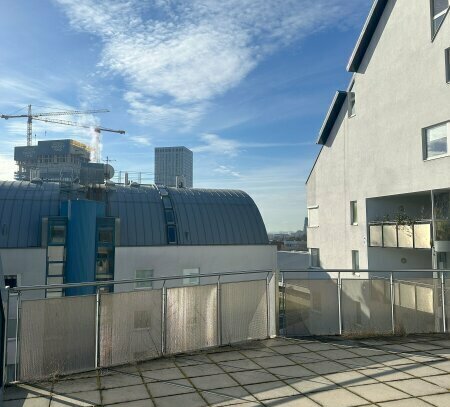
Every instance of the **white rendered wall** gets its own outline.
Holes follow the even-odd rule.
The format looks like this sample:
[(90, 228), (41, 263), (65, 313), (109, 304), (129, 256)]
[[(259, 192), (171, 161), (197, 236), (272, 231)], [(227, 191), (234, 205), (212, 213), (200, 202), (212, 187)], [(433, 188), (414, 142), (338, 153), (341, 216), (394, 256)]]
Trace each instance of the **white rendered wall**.
[[(379, 257), (369, 263), (367, 247), (366, 198), (450, 188), (450, 157), (424, 161), (422, 147), (422, 128), (450, 120), (450, 87), (445, 80), (445, 65), (444, 50), (450, 46), (450, 15), (446, 18), (435, 40), (431, 41), (430, 7), (428, 1), (418, 1), (390, 0), (359, 70), (355, 75), (356, 116), (348, 118), (345, 104), (326, 145), (322, 149), (307, 185), (308, 206), (319, 205), (319, 228), (308, 228), (308, 248), (320, 248), (321, 264), (324, 268), (351, 268), (351, 250), (359, 250), (361, 269), (383, 264), (383, 258)], [(350, 225), (350, 203), (353, 199), (358, 201), (359, 218), (357, 226)]]

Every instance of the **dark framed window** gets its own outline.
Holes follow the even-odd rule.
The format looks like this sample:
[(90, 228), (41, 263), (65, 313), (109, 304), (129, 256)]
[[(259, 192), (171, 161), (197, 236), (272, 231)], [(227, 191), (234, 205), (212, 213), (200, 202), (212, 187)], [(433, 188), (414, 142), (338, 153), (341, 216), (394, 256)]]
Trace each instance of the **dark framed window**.
[(176, 227), (174, 226), (167, 226), (167, 233), (168, 243), (171, 244), (176, 244), (177, 242), (177, 236)]
[(316, 268), (320, 267), (320, 250), (317, 248), (312, 248), (311, 250), (310, 248), (311, 260), (311, 267), (315, 267)]
[(351, 201), (350, 204), (350, 211), (351, 221), (351, 225), (358, 225), (358, 212), (357, 201)]
[(356, 114), (356, 97), (354, 92), (350, 91), (348, 94), (348, 116), (351, 117), (355, 116)]
[(170, 225), (175, 223), (175, 219), (173, 210), (171, 209), (166, 209), (165, 212), (166, 219), (166, 223)]
[(434, 37), (437, 33), (444, 20), (448, 10), (449, 6), (449, 0), (431, 0), (431, 7), (432, 29), (432, 36)]
[(423, 155), (425, 160), (431, 158), (444, 156), (448, 154), (448, 139), (450, 131), (450, 122), (437, 125), (424, 129), (423, 134)]
[(13, 288), (17, 287), (17, 275), (5, 275), (4, 277), (5, 283), (5, 287), (8, 286), (11, 288)]
[(359, 258), (359, 251), (357, 250), (352, 250), (352, 269), (355, 270), (355, 271), (360, 269)]
[(445, 66), (446, 82), (450, 84), (450, 48), (447, 48), (445, 51)]

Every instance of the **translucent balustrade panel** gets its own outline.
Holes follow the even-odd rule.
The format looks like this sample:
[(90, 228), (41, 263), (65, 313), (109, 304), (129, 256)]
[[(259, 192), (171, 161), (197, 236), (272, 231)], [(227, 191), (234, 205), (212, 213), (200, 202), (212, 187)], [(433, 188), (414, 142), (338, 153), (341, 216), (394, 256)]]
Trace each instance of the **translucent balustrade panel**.
[(420, 248), (424, 249), (428, 249), (431, 248), (431, 225), (429, 224), (415, 224), (414, 227), (414, 243), (415, 241), (414, 247), (420, 249)]
[(198, 286), (167, 289), (166, 345), (166, 351), (171, 354), (202, 349), (217, 345), (217, 285), (207, 285), (205, 286)]
[(348, 279), (350, 280), (342, 280), (342, 290), (341, 297), (343, 330), (344, 334), (388, 334), (392, 332), (391, 315), (390, 284), (389, 280), (376, 279), (370, 280)]
[(439, 279), (425, 278), (419, 279), (407, 279), (401, 280), (397, 278), (394, 282), (394, 311), (395, 329), (397, 333), (422, 333), (441, 332), (441, 326), (442, 322), (441, 313), (441, 297), (440, 292), (441, 288)]
[(95, 368), (95, 338), (96, 304), (95, 296), (83, 296), (79, 297), (67, 297), (37, 300), (23, 301), (20, 322), (20, 381), (32, 381), (52, 376), (90, 370)]
[(107, 294), (102, 294), (100, 300), (100, 344), (99, 348), (100, 356), (100, 366), (105, 367), (154, 358), (160, 356), (162, 352), (161, 336), (162, 316), (162, 290), (143, 290), (139, 291)]
[(397, 226), (395, 225), (383, 225), (383, 247), (398, 247), (397, 234)]
[(286, 280), (286, 308), (285, 312), (286, 330), (286, 336), (304, 336), (338, 334), (339, 330), (338, 297), (337, 280)]
[(373, 247), (382, 247), (383, 245), (382, 225), (371, 225), (369, 226), (370, 236), (370, 246)]
[(246, 282), (226, 283), (221, 285), (221, 309), (222, 331), (222, 341), (223, 345), (255, 339), (263, 339), (267, 337), (267, 311), (266, 280), (261, 281), (252, 281)]
[(413, 228), (411, 225), (398, 225), (398, 247), (403, 248), (414, 248)]

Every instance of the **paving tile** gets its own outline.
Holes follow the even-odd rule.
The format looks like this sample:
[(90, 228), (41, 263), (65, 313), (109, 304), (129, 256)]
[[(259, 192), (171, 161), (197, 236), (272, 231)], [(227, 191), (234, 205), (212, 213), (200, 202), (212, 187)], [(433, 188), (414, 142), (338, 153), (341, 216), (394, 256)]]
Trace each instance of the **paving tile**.
[(436, 350), (442, 348), (440, 345), (431, 343), (415, 342), (408, 342), (403, 345), (415, 350), (426, 351), (432, 350)]
[(419, 399), (413, 398), (409, 398), (407, 399), (399, 400), (387, 402), (380, 403), (379, 406), (382, 407), (430, 407), (431, 405), (424, 401)]
[(382, 349), (386, 351), (393, 352), (400, 352), (398, 353), (405, 352), (411, 352), (412, 349), (407, 346), (400, 344), (396, 343), (398, 344), (391, 344), (383, 346)]
[(168, 369), (161, 369), (153, 371), (145, 371), (141, 372), (142, 375), (145, 382), (150, 381), (166, 381), (180, 379), (185, 378), (184, 374), (177, 368), (170, 368)]
[(309, 370), (304, 368), (304, 367), (296, 365), (292, 366), (290, 366), (270, 368), (266, 369), (271, 373), (274, 374), (280, 377), (280, 379), (291, 378), (298, 378), (303, 377), (314, 376), (315, 374)]
[(340, 363), (349, 367), (356, 368), (368, 368), (372, 367), (383, 366), (382, 365), (367, 358), (363, 357), (356, 357), (358, 358), (344, 359), (340, 359), (339, 362)]
[(184, 372), (186, 376), (190, 377), (194, 377), (214, 375), (223, 373), (223, 371), (220, 367), (215, 364), (204, 364), (192, 366), (188, 366), (180, 367), (183, 372)]
[(296, 362), (297, 363), (307, 363), (319, 361), (323, 361), (327, 360), (325, 357), (317, 353), (311, 352), (306, 352), (308, 353), (291, 354), (287, 355), (288, 358)]
[(295, 362), (286, 358), (286, 357), (279, 355), (275, 355), (277, 356), (262, 357), (254, 359), (254, 362), (264, 368), (287, 366), (295, 365)]
[(293, 344), (292, 345), (282, 346), (272, 347), (271, 349), (278, 353), (285, 355), (292, 354), (308, 352), (310, 352), (310, 350), (302, 346)]
[[(136, 374), (113, 374), (105, 376), (100, 376), (101, 389), (107, 389), (120, 387), (131, 386), (136, 385), (144, 383), (143, 382), (140, 376)], [(55, 392), (58, 388), (55, 384)], [(91, 390), (90, 388), (85, 390)]]
[(445, 393), (447, 394), (444, 394), (428, 396), (421, 397), (421, 399), (437, 407), (446, 407), (450, 406), (450, 393)]
[(237, 360), (222, 362), (217, 363), (219, 364), (220, 368), (227, 372), (234, 372), (250, 370), (261, 370), (260, 366), (254, 362), (248, 359), (240, 359), (242, 360)]
[[(96, 390), (94, 391), (87, 391), (79, 392), (71, 394), (67, 394), (67, 396), (75, 400), (85, 401), (84, 402), (98, 405), (101, 404), (100, 390)], [(54, 399), (58, 400), (58, 399), (60, 395), (56, 394), (56, 392), (53, 396)]]
[(443, 358), (450, 359), (450, 347), (448, 348), (437, 350), (430, 351), (427, 353), (432, 354)]
[(18, 399), (14, 400), (4, 401), (2, 407), (49, 407), (50, 403), (50, 399), (49, 398), (37, 397), (31, 397), (33, 398), (22, 399)]
[(439, 386), (420, 379), (408, 379), (410, 380), (405, 380), (389, 382), (388, 384), (393, 387), (410, 395), (415, 397), (442, 393), (447, 391), (446, 389)]
[(311, 351), (319, 351), (332, 350), (337, 349), (336, 346), (335, 346), (331, 344), (319, 342), (313, 342), (315, 343), (311, 343), (303, 344), (302, 346), (307, 349)]
[(216, 375), (204, 377), (198, 377), (190, 379), (193, 384), (197, 389), (204, 390), (209, 390), (217, 388), (235, 387), (239, 384), (234, 380), (227, 374), (219, 374), (221, 375)]
[(147, 399), (145, 400), (141, 400), (122, 403), (104, 405), (104, 407), (109, 407), (107, 406), (116, 407), (151, 407), (155, 406), (151, 399)]
[(423, 377), (422, 379), (429, 382), (437, 385), (450, 391), (450, 374), (443, 374), (445, 375), (427, 377)]
[(433, 345), (434, 344), (438, 345), (444, 348), (450, 349), (450, 339), (446, 340), (439, 340), (433, 341)]
[(98, 379), (95, 376), (90, 378), (85, 378), (73, 380), (67, 380), (56, 382), (53, 386), (53, 391), (57, 393), (74, 393), (78, 392), (87, 391), (97, 390), (99, 387)]
[(203, 398), (209, 403), (214, 406), (227, 406), (239, 404), (240, 405), (246, 405), (249, 403), (255, 404), (256, 399), (246, 390), (242, 387), (238, 386), (234, 387), (220, 389), (216, 389), (212, 392), (207, 391), (202, 393)]
[(333, 389), (317, 393), (313, 393), (309, 395), (309, 397), (324, 407), (349, 407), (360, 406), (368, 403), (367, 401), (360, 397), (352, 393), (345, 389), (341, 389)]
[(149, 399), (149, 395), (145, 386), (146, 385), (142, 385), (130, 386), (125, 389), (123, 388), (115, 388), (104, 390), (102, 390), (102, 394), (103, 404), (123, 403), (132, 402), (130, 401)]
[(413, 376), (420, 377), (430, 376), (437, 375), (442, 375), (443, 371), (430, 366), (424, 365), (412, 364), (410, 365), (404, 365), (396, 367), (396, 369), (407, 373)]
[(174, 380), (169, 382), (165, 382), (145, 383), (150, 393), (154, 397), (162, 397), (172, 395), (183, 394), (193, 392), (195, 392), (195, 390), (189, 382), (188, 380), (184, 379)]
[(30, 398), (42, 396), (39, 393), (35, 393), (26, 389), (16, 386), (7, 386), (4, 391), (3, 400), (5, 401)]
[(158, 398), (154, 400), (156, 407), (172, 407), (176, 406), (191, 407), (203, 407), (208, 405), (202, 398), (199, 394), (195, 393), (179, 395)]
[(280, 398), (275, 400), (267, 400), (266, 403), (270, 406), (272, 402), (275, 406), (281, 405), (279, 406), (288, 407), (319, 407), (319, 404), (318, 404), (310, 399), (302, 395), (298, 396)]
[(306, 394), (314, 392), (319, 392), (326, 391), (337, 388), (337, 385), (329, 380), (319, 376), (319, 377), (304, 378), (296, 379), (286, 379), (285, 381), (301, 393)]
[(164, 359), (158, 359), (145, 362), (142, 362), (137, 365), (140, 371), (152, 370), (163, 369), (172, 368), (176, 367), (174, 362), (173, 361), (173, 360), (166, 358), (162, 358)]
[(211, 359), (209, 359), (207, 355), (201, 354), (194, 354), (196, 355), (180, 356), (176, 357), (174, 360), (177, 366), (182, 367), (187, 366), (191, 366), (205, 364), (209, 364), (213, 363)]
[(344, 372), (331, 374), (324, 376), (327, 379), (334, 383), (338, 384), (343, 387), (357, 386), (360, 385), (373, 384), (377, 382), (375, 380), (360, 373), (355, 371), (348, 371)]
[(415, 362), (422, 363), (427, 363), (438, 362), (444, 360), (438, 355), (431, 355), (427, 352), (422, 352), (424, 353), (417, 353), (408, 355), (408, 359), (409, 359)]
[(291, 387), (280, 381), (275, 382), (265, 383), (249, 385), (245, 386), (246, 390), (248, 391), (255, 397), (260, 401), (272, 399), (281, 398), (298, 395), (300, 394), (298, 391)]
[(68, 406), (87, 407), (91, 407), (95, 404), (91, 402), (87, 402), (70, 396), (60, 395), (53, 395), (50, 403), (50, 407)]
[(287, 339), (283, 338), (272, 338), (270, 339), (269, 339), (262, 341), (265, 346), (273, 348), (273, 347), (282, 346), (290, 346), (291, 341)]
[(310, 363), (306, 363), (302, 366), (318, 374), (326, 374), (335, 373), (347, 370), (349, 368), (341, 364), (331, 361), (321, 361), (323, 362)]
[(269, 382), (278, 380), (278, 378), (271, 374), (263, 371), (247, 371), (245, 372), (235, 372), (230, 374), (239, 384), (244, 385), (259, 383)]
[(341, 349), (337, 349), (335, 350), (319, 351), (318, 353), (328, 359), (334, 360), (351, 358), (355, 356), (355, 354), (347, 350)]
[(209, 354), (209, 358), (215, 362), (230, 361), (245, 359), (245, 356), (241, 353), (237, 351), (226, 351), (228, 352), (213, 353)]
[(355, 354), (361, 356), (367, 357), (371, 356), (387, 354), (382, 350), (381, 350), (373, 348), (357, 347), (353, 347), (350, 351)]
[(440, 361), (428, 363), (428, 365), (441, 370), (445, 372), (450, 372), (450, 361), (448, 360), (444, 361)]
[(276, 352), (268, 348), (264, 348), (266, 349), (258, 349), (242, 350), (244, 351), (240, 352), (248, 358), (257, 358), (270, 356), (274, 356)]
[(367, 376), (375, 379), (378, 381), (383, 382), (397, 380), (401, 380), (413, 378), (413, 376), (405, 372), (400, 371), (393, 368), (383, 366), (385, 367), (378, 368), (360, 369), (359, 372)]
[(382, 383), (374, 384), (352, 387), (353, 392), (370, 401), (375, 403), (405, 398), (409, 398), (409, 395), (402, 392), (386, 385)]
[(375, 361), (375, 362), (383, 364), (387, 366), (391, 366), (404, 365), (411, 364), (411, 359), (397, 355), (393, 354), (383, 354), (385, 355), (380, 355), (372, 356), (369, 358)]

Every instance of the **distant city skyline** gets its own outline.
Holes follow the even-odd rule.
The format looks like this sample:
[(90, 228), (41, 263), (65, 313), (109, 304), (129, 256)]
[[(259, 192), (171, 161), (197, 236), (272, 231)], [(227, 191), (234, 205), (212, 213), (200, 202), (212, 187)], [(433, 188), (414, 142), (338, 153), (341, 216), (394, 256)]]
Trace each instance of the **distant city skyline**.
[[(165, 2), (86, 0), (23, 0), (8, 4), (8, 12), (0, 14), (0, 35), (4, 40), (0, 73), (0, 113), (22, 112), (31, 103), (34, 110), (107, 108), (111, 112), (101, 115), (66, 119), (127, 131), (125, 135), (103, 133), (102, 156), (113, 158), (116, 170), (154, 172), (153, 149), (161, 145), (184, 145), (193, 151), (196, 156), (194, 170), (195, 186), (201, 188), (227, 188), (244, 190), (252, 197), (260, 209), (268, 231), (301, 230), (306, 213), (305, 182), (319, 149), (314, 143), (336, 88), (347, 88), (350, 77), (344, 69), (371, 5), (372, 0), (287, 0), (281, 3), (275, 0), (209, 0), (206, 8), (201, 0)], [(26, 143), (26, 120), (0, 120), (0, 179), (12, 179), (14, 170), (13, 147)], [(89, 144), (94, 136), (87, 130), (35, 122), (33, 126), (33, 139), (44, 140), (73, 138)]]

